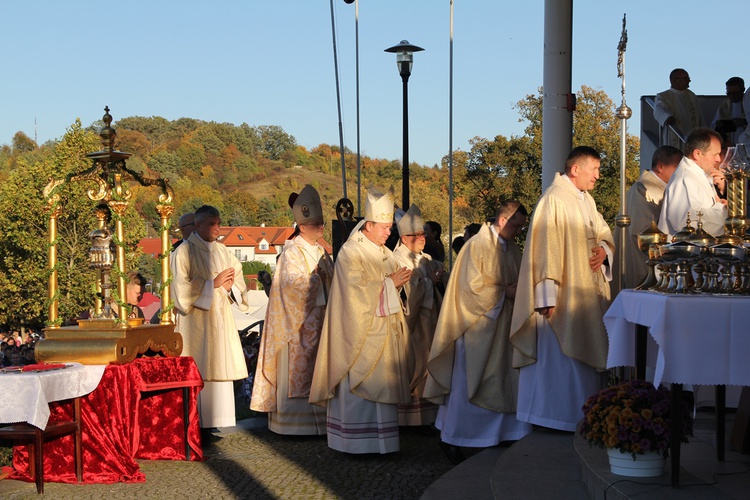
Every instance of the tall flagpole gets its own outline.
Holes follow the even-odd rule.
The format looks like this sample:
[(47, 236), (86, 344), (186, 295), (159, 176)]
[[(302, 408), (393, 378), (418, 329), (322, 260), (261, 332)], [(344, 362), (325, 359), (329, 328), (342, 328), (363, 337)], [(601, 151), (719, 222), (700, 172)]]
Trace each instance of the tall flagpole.
[(454, 4), (453, 0), (450, 0), (450, 37), (449, 60), (449, 155), (448, 159), (449, 177), (449, 223), (448, 232), (449, 238), (447, 250), (449, 255), (449, 266), (452, 270), (452, 248), (453, 226), (453, 149), (452, 145), (453, 135), (453, 26)]
[(626, 267), (625, 250), (626, 246), (627, 230), (631, 223), (631, 218), (627, 215), (626, 198), (626, 175), (627, 133), (627, 121), (632, 115), (632, 110), (626, 105), (625, 92), (625, 54), (627, 42), (626, 15), (623, 15), (621, 38), (618, 44), (618, 75), (622, 80), (621, 86), (622, 104), (616, 109), (616, 116), (620, 121), (620, 192), (621, 196), (620, 213), (615, 220), (619, 233), (619, 248), (617, 248), (619, 262), (620, 266), (619, 281), (617, 291), (622, 290), (625, 282)]
[(355, 37), (356, 85), (356, 124), (357, 160), (357, 216), (361, 218), (361, 168), (360, 164), (361, 160), (360, 147), (360, 93), (359, 70), (359, 48), (358, 25), (358, 0), (355, 0)]
[(342, 178), (343, 198), (347, 198), (346, 172), (345, 167), (345, 155), (343, 133), (341, 103), (339, 78), (338, 69), (337, 50), (335, 28), (334, 11), (333, 0), (330, 0), (331, 21), (332, 29), (333, 51), (334, 59), (335, 77), (337, 98), (338, 116), (338, 124), (340, 144), (341, 165), (342, 173)]

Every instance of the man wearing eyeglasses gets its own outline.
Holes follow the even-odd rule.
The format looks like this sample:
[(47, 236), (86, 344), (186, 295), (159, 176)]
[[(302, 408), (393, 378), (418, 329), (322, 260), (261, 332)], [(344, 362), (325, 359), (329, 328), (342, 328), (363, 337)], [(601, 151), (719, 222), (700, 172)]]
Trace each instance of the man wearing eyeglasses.
[(438, 406), (421, 398), (427, 376), (427, 362), (442, 300), (441, 286), (445, 277), (444, 265), (424, 252), (426, 242), (425, 229), (420, 210), (416, 205), (412, 204), (408, 211), (396, 222), (401, 239), (393, 253), (399, 264), (412, 271), (411, 278), (404, 286), (406, 307), (405, 314), (409, 332), (409, 340), (407, 356), (411, 377), (410, 387), (412, 399), (409, 403), (399, 405), (399, 423), (403, 426), (420, 426), (434, 424), (437, 413)]

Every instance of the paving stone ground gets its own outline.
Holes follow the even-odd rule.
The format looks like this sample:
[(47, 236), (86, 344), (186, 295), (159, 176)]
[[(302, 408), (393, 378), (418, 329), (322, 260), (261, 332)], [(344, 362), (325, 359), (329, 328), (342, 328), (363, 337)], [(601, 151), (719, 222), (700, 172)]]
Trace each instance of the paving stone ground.
[[(401, 452), (393, 454), (356, 456), (339, 453), (328, 448), (325, 437), (292, 437), (273, 434), (264, 426), (265, 414), (250, 419), (251, 424), (225, 432), (220, 440), (204, 447), (205, 460), (201, 462), (169, 461), (138, 461), (147, 482), (134, 484), (89, 485), (45, 483), (45, 496), (58, 499), (109, 499), (190, 498), (233, 499), (239, 498), (268, 499), (418, 499), (429, 486), (454, 466), (439, 449), (437, 435), (427, 435), (421, 430), (401, 429)], [(0, 498), (11, 499), (38, 498), (34, 484), (3, 479), (0, 483)]]

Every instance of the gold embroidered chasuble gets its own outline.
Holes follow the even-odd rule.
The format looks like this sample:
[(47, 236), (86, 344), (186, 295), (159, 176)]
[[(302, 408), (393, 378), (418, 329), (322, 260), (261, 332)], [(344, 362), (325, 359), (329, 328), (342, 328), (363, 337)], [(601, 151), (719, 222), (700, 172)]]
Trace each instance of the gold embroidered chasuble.
[[(518, 377), (517, 370), (512, 368), (512, 347), (509, 343), (508, 337), (514, 301), (504, 295), (506, 286), (517, 282), (518, 270), (521, 259), (520, 248), (510, 241), (505, 250), (488, 224), (484, 224), (477, 235), (469, 240), (462, 248), (451, 272), (438, 321), (428, 364), (429, 374), (423, 397), (442, 405), (444, 396), (451, 391), (456, 339), (463, 337), (466, 351), (466, 377), (469, 399), (473, 404), (493, 411), (505, 413), (515, 412)], [(493, 319), (493, 308), (503, 301), (499, 314)]]
[(251, 401), (251, 409), (262, 412), (277, 412), (276, 397), (278, 370), (278, 355), (284, 345), (288, 346), (288, 398), (309, 398), (313, 372), (326, 307), (325, 302), (330, 289), (333, 272), (333, 263), (330, 257), (319, 244), (310, 245), (299, 236), (286, 242), (278, 261), (269, 297)]
[(183, 356), (193, 356), (204, 381), (228, 381), (246, 378), (248, 374), (243, 352), (232, 312), (228, 293), (223, 287), (213, 288), (213, 279), (224, 269), (233, 268), (235, 275), (234, 287), (241, 293), (235, 297), (241, 310), (247, 310), (246, 288), (240, 262), (224, 245), (218, 242), (205, 242), (194, 231), (187, 241), (178, 247), (171, 255), (174, 276), (171, 288), (176, 317), (176, 330), (183, 336)]
[[(408, 329), (396, 290), (388, 276), (400, 268), (390, 250), (384, 246), (375, 245), (357, 230), (342, 247), (336, 259), (333, 280), (318, 351), (310, 396), (310, 403), (322, 403), (334, 396), (338, 385), (348, 375), (351, 392), (365, 400), (392, 404), (409, 402), (409, 372), (406, 359)], [(400, 304), (395, 308), (387, 308), (389, 303)]]
[[(588, 192), (581, 193), (569, 180), (558, 173), (553, 182), (538, 201), (532, 215), (520, 270), (510, 337), (511, 342), (515, 348), (513, 366), (519, 368), (536, 362), (537, 344), (534, 291), (536, 285), (545, 280), (553, 280), (558, 286), (555, 309), (548, 322), (558, 339), (564, 354), (598, 369), (606, 369), (608, 341), (602, 318), (609, 302), (610, 288), (601, 270), (593, 273), (588, 265), (592, 248), (604, 241), (612, 251), (614, 242), (611, 230), (597, 210), (594, 200)], [(586, 207), (585, 214), (582, 205)]]
[(444, 267), (442, 262), (434, 261), (430, 255), (424, 253), (416, 254), (404, 245), (400, 245), (393, 252), (400, 266), (412, 270), (410, 281), (403, 286), (407, 298), (405, 315), (409, 333), (409, 341), (407, 355), (409, 367), (413, 367), (413, 371), (410, 377), (410, 388), (412, 396), (419, 399), (422, 394), (427, 376), (427, 362), (442, 301), (442, 296), (429, 277)]

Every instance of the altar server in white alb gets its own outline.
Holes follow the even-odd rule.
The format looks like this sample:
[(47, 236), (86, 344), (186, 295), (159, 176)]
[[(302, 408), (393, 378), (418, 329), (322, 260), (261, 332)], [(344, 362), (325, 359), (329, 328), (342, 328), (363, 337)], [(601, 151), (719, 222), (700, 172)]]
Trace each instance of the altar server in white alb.
[(412, 272), (399, 265), (385, 244), (391, 232), (394, 212), (393, 188), (386, 193), (370, 188), (367, 196), (364, 219), (352, 232), (338, 254), (315, 367), (310, 398), (310, 403), (327, 404), (327, 428), (328, 444), (332, 449), (348, 453), (391, 453), (400, 449), (399, 437), (398, 404), (410, 402), (410, 371), (407, 365), (408, 331), (399, 292), (409, 280)]
[(288, 435), (322, 435), (326, 433), (326, 410), (308, 402), (314, 366), (333, 273), (333, 261), (318, 241), (323, 237), (324, 221), (320, 196), (313, 186), (306, 185), (299, 194), (293, 192), (289, 200), (297, 227), (291, 237), (286, 242), (278, 260), (270, 293), (250, 406), (252, 410), (268, 413), (268, 427), (272, 432)]
[(670, 125), (679, 131), (686, 138), (694, 129), (704, 126), (703, 116), (697, 96), (688, 88), (691, 80), (687, 71), (681, 68), (676, 68), (669, 74), (670, 88), (657, 94), (655, 98), (653, 116), (662, 128), (660, 144), (681, 147), (679, 138), (671, 130)]
[[(625, 277), (623, 288), (634, 288), (642, 283), (648, 272), (647, 257), (640, 249), (638, 236), (649, 228), (652, 222), (658, 224), (665, 190), (669, 180), (676, 170), (683, 156), (680, 150), (671, 146), (661, 146), (655, 152), (652, 158), (651, 169), (643, 171), (638, 179), (628, 190), (626, 196), (627, 213), (631, 218), (631, 224), (626, 227), (626, 242), (624, 246), (626, 263), (625, 268)], [(620, 274), (619, 258), (615, 258), (614, 268), (616, 276)], [(619, 243), (620, 231), (616, 231), (615, 236), (616, 248), (620, 248)]]
[(426, 241), (423, 221), (420, 209), (414, 204), (396, 221), (401, 240), (393, 253), (399, 264), (412, 271), (410, 281), (404, 285), (406, 300), (405, 315), (409, 330), (409, 341), (407, 355), (412, 370), (410, 388), (413, 401), (399, 406), (399, 421), (401, 426), (418, 426), (434, 424), (437, 413), (438, 406), (422, 398), (422, 394), (427, 377), (427, 363), (442, 300), (441, 288), (445, 275), (443, 263), (433, 260), (431, 256), (423, 252)]
[[(531, 425), (517, 420), (515, 416), (518, 390), (518, 371), (512, 367), (513, 349), (509, 341), (509, 333), (514, 306), (521, 255), (521, 251), (514, 241), (527, 221), (527, 211), (518, 201), (506, 201), (499, 207), (494, 223), (485, 223), (474, 237), (470, 238), (462, 248), (451, 271), (429, 358), (429, 375), (424, 395), (441, 404), (435, 425), (441, 432), (441, 442), (453, 446), (480, 447), (496, 446), (503, 441), (518, 440), (531, 431)], [(463, 458), (461, 453), (444, 448), (450, 459), (456, 461)]]
[(719, 197), (716, 190), (723, 192), (726, 187), (726, 181), (722, 172), (718, 170), (721, 158), (721, 136), (715, 130), (700, 128), (689, 135), (686, 145), (686, 153), (668, 183), (664, 195), (658, 227), (671, 238), (685, 227), (689, 212), (691, 221), (696, 221), (700, 218), (704, 230), (715, 237), (721, 236), (724, 232), (724, 224), (727, 214), (727, 200)]
[(202, 429), (235, 426), (235, 411), (233, 381), (246, 378), (248, 374), (243, 352), (231, 308), (232, 301), (242, 310), (247, 310), (246, 288), (240, 262), (223, 244), (217, 241), (220, 232), (221, 220), (219, 211), (212, 206), (204, 205), (195, 211), (195, 230), (186, 241), (171, 254), (173, 275), (172, 292), (176, 316), (176, 330), (183, 336), (183, 356), (193, 356), (206, 385), (199, 394), (199, 404)]

